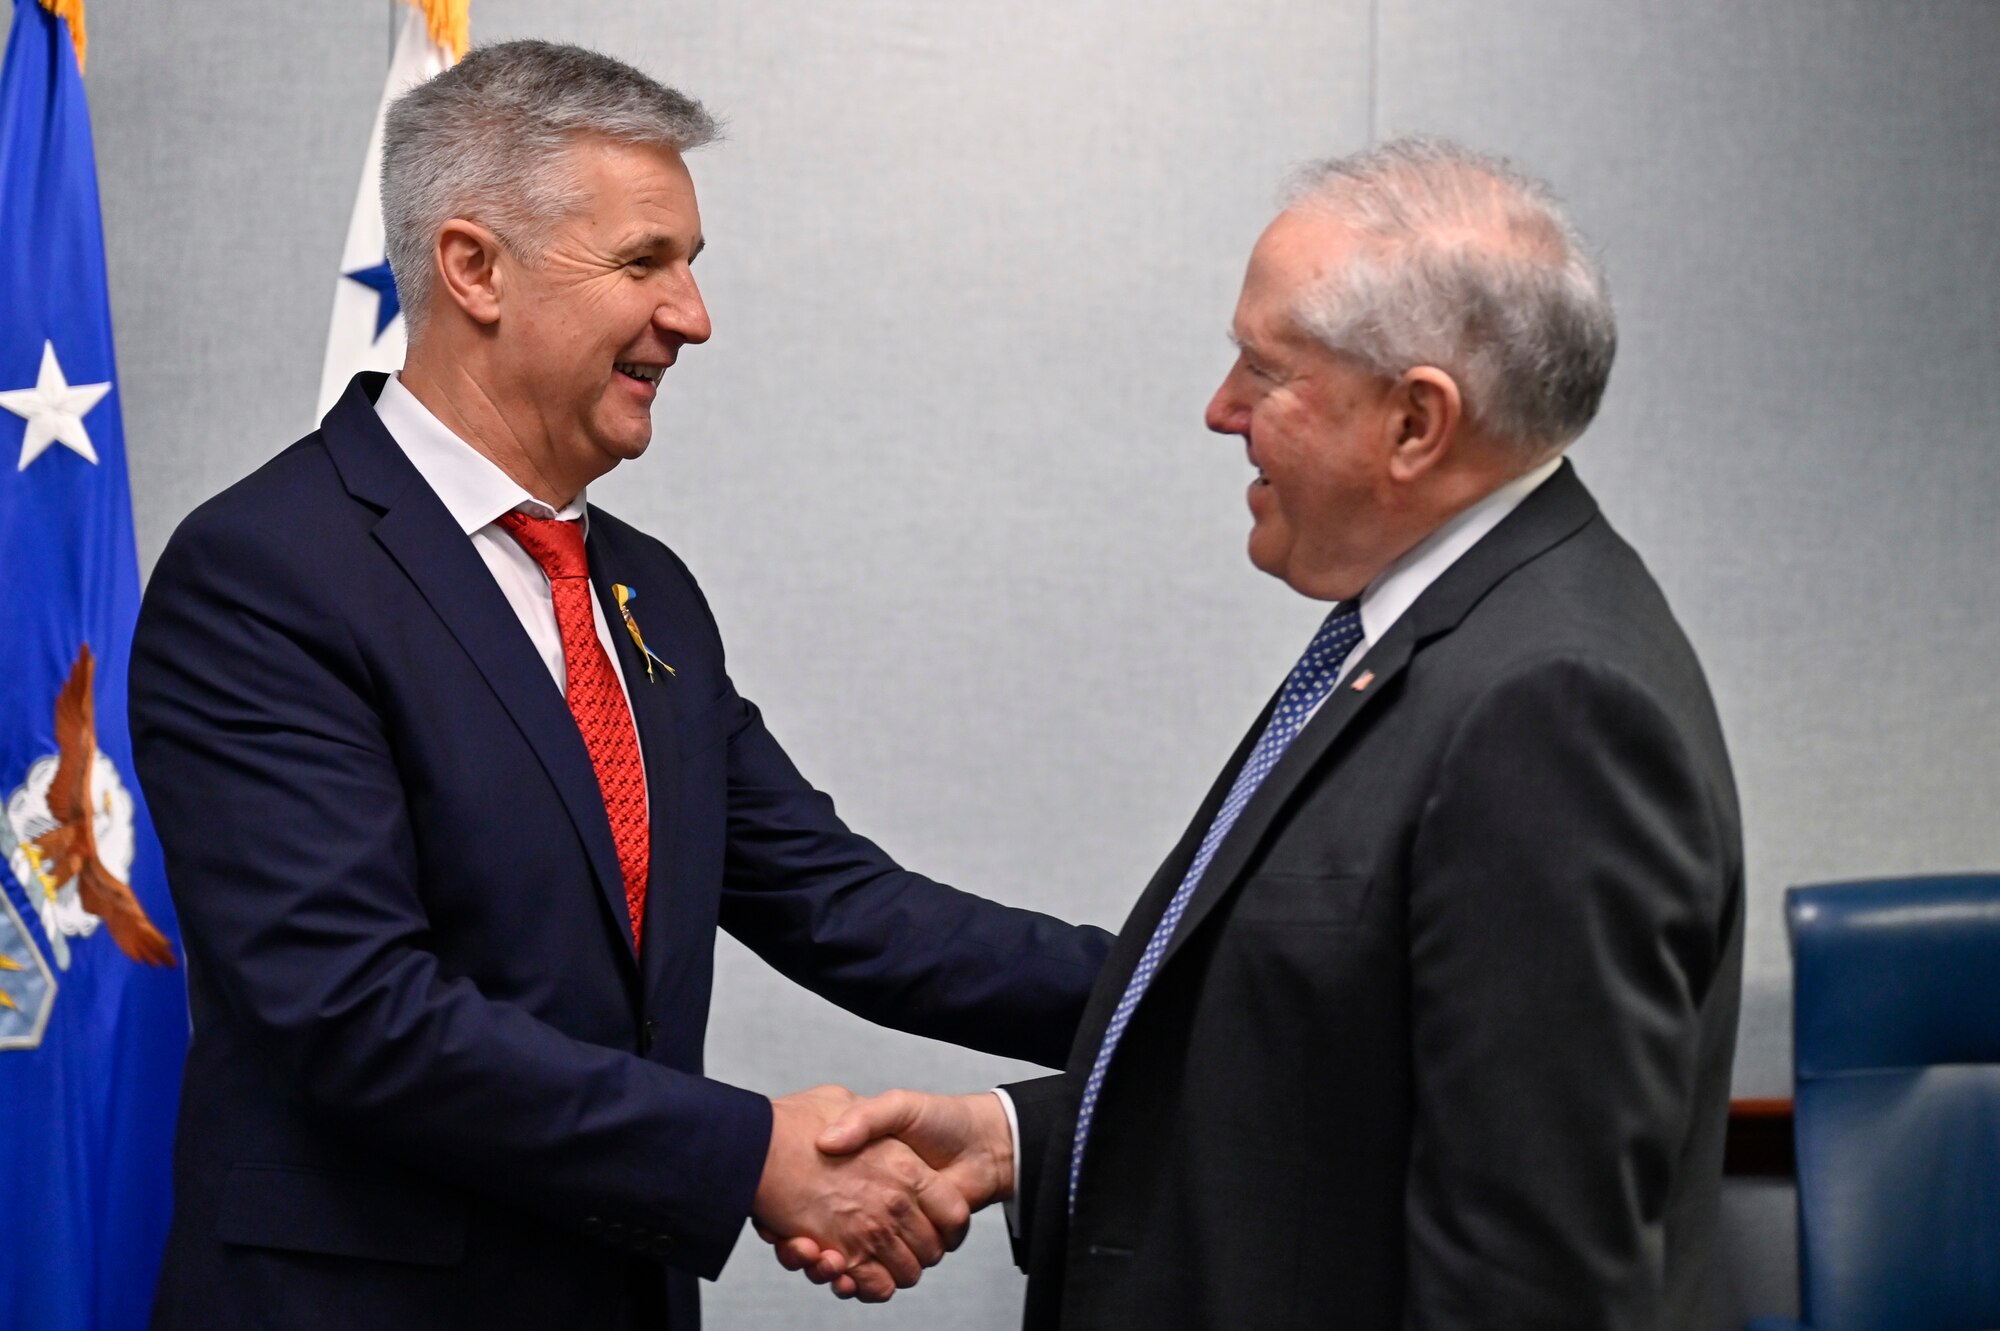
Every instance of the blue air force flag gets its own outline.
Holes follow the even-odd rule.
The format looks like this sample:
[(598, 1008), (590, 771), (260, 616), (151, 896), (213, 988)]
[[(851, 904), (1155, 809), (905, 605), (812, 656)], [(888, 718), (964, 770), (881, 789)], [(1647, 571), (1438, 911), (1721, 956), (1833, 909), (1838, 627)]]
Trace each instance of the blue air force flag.
[(316, 419), (325, 415), (345, 391), (353, 374), (365, 370), (398, 371), (403, 365), (407, 339), (395, 285), (387, 261), (380, 198), (380, 179), (384, 118), (388, 104), (410, 88), (454, 64), (452, 52), (435, 40), (431, 21), (416, 8), (405, 8), (381, 102), (377, 109), (348, 230), (335, 292)]
[[(90, 124), (78, 56), (67, 23), (36, 0), (14, 0), (12, 28), (0, 73), (0, 438), (0, 916), (0, 1312), (0, 1326), (52, 1331), (144, 1327), (170, 1212), (169, 1155), (187, 1019), (177, 935), (158, 847), (132, 774), (124, 691), (139, 588)], [(60, 0), (63, 11), (81, 21), (80, 0)]]

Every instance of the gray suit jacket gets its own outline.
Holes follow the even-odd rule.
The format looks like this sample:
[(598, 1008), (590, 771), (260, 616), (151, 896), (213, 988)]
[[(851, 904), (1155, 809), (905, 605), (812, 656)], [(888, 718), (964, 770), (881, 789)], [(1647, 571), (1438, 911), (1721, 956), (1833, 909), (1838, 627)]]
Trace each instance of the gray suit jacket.
[(1223, 841), (1118, 1049), (1097, 1107), (1074, 1217), (1066, 1213), (1066, 1174), (1079, 1089), (1134, 964), (1262, 725), (1258, 719), (1135, 908), (1098, 981), (1064, 1074), (1011, 1087), (1023, 1127), (1021, 1259), (1029, 1272), (1028, 1328), (1655, 1328), (1698, 1323), (1713, 1239), (1741, 968), (1742, 860), (1737, 800), (1718, 722), (1700, 667), (1651, 576), (1566, 465), (1422, 594), (1308, 724)]

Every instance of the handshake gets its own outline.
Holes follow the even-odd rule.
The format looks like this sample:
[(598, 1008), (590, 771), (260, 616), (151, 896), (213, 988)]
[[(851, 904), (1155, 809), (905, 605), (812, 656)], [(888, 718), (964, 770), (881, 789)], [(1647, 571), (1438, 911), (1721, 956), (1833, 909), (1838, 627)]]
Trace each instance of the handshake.
[(997, 1094), (942, 1096), (897, 1090), (866, 1100), (838, 1086), (822, 1086), (773, 1100), (773, 1134), (751, 1212), (758, 1234), (775, 1247), (779, 1263), (844, 1297), (877, 1303), (916, 1283), (922, 1272), (961, 1242), (973, 1211), (1014, 1194), (1015, 1166), (1011, 1128)]

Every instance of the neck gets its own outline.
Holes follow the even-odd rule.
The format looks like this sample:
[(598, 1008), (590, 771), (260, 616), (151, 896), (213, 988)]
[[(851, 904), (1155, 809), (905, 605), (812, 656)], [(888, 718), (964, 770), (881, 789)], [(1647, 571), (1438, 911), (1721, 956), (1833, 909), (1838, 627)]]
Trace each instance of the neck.
[(1388, 568), (1445, 527), (1451, 521), (1504, 486), (1548, 460), (1548, 454), (1530, 457), (1523, 451), (1482, 437), (1460, 444), (1406, 488), (1374, 557), (1332, 590), (1338, 593), (1326, 599), (1351, 599), (1358, 596)]
[[(466, 368), (471, 359), (427, 354), (428, 348), (412, 347), (398, 378), (406, 390), (461, 440), (492, 462), (533, 497), (558, 510), (567, 506), (592, 478), (566, 475), (555, 463), (554, 452), (530, 411), (512, 410), (487, 388), (484, 376)], [(525, 416), (531, 429), (519, 429), (513, 422)]]
[(1481, 433), (1469, 431), (1423, 478), (1415, 502), (1419, 531), (1412, 545), (1499, 489), (1536, 468), (1549, 458), (1546, 452), (1536, 453)]

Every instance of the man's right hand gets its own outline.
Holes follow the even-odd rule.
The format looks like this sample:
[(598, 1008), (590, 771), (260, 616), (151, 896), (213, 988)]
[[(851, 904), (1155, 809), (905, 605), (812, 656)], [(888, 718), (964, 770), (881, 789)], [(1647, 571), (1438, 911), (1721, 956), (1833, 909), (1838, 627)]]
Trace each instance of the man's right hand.
[(751, 1210), (760, 1233), (785, 1251), (788, 1241), (811, 1253), (817, 1269), (828, 1272), (820, 1283), (837, 1280), (837, 1291), (876, 1303), (916, 1283), (924, 1267), (933, 1265), (962, 1240), (970, 1215), (968, 1200), (902, 1143), (863, 1136), (842, 1152), (823, 1152), (818, 1140), (857, 1098), (841, 1087), (823, 1086), (773, 1100), (773, 1128), (765, 1166)]
[[(849, 1104), (842, 1115), (817, 1136), (818, 1149), (830, 1156), (847, 1158), (898, 1138), (936, 1172), (943, 1189), (960, 1196), (972, 1211), (1013, 1196), (1015, 1186), (1012, 1132), (998, 1097), (990, 1092), (951, 1097), (899, 1090)], [(837, 1296), (870, 1298), (861, 1278), (868, 1270), (835, 1242), (810, 1232), (774, 1241), (780, 1263), (788, 1269), (804, 1271), (815, 1283), (831, 1283)]]

